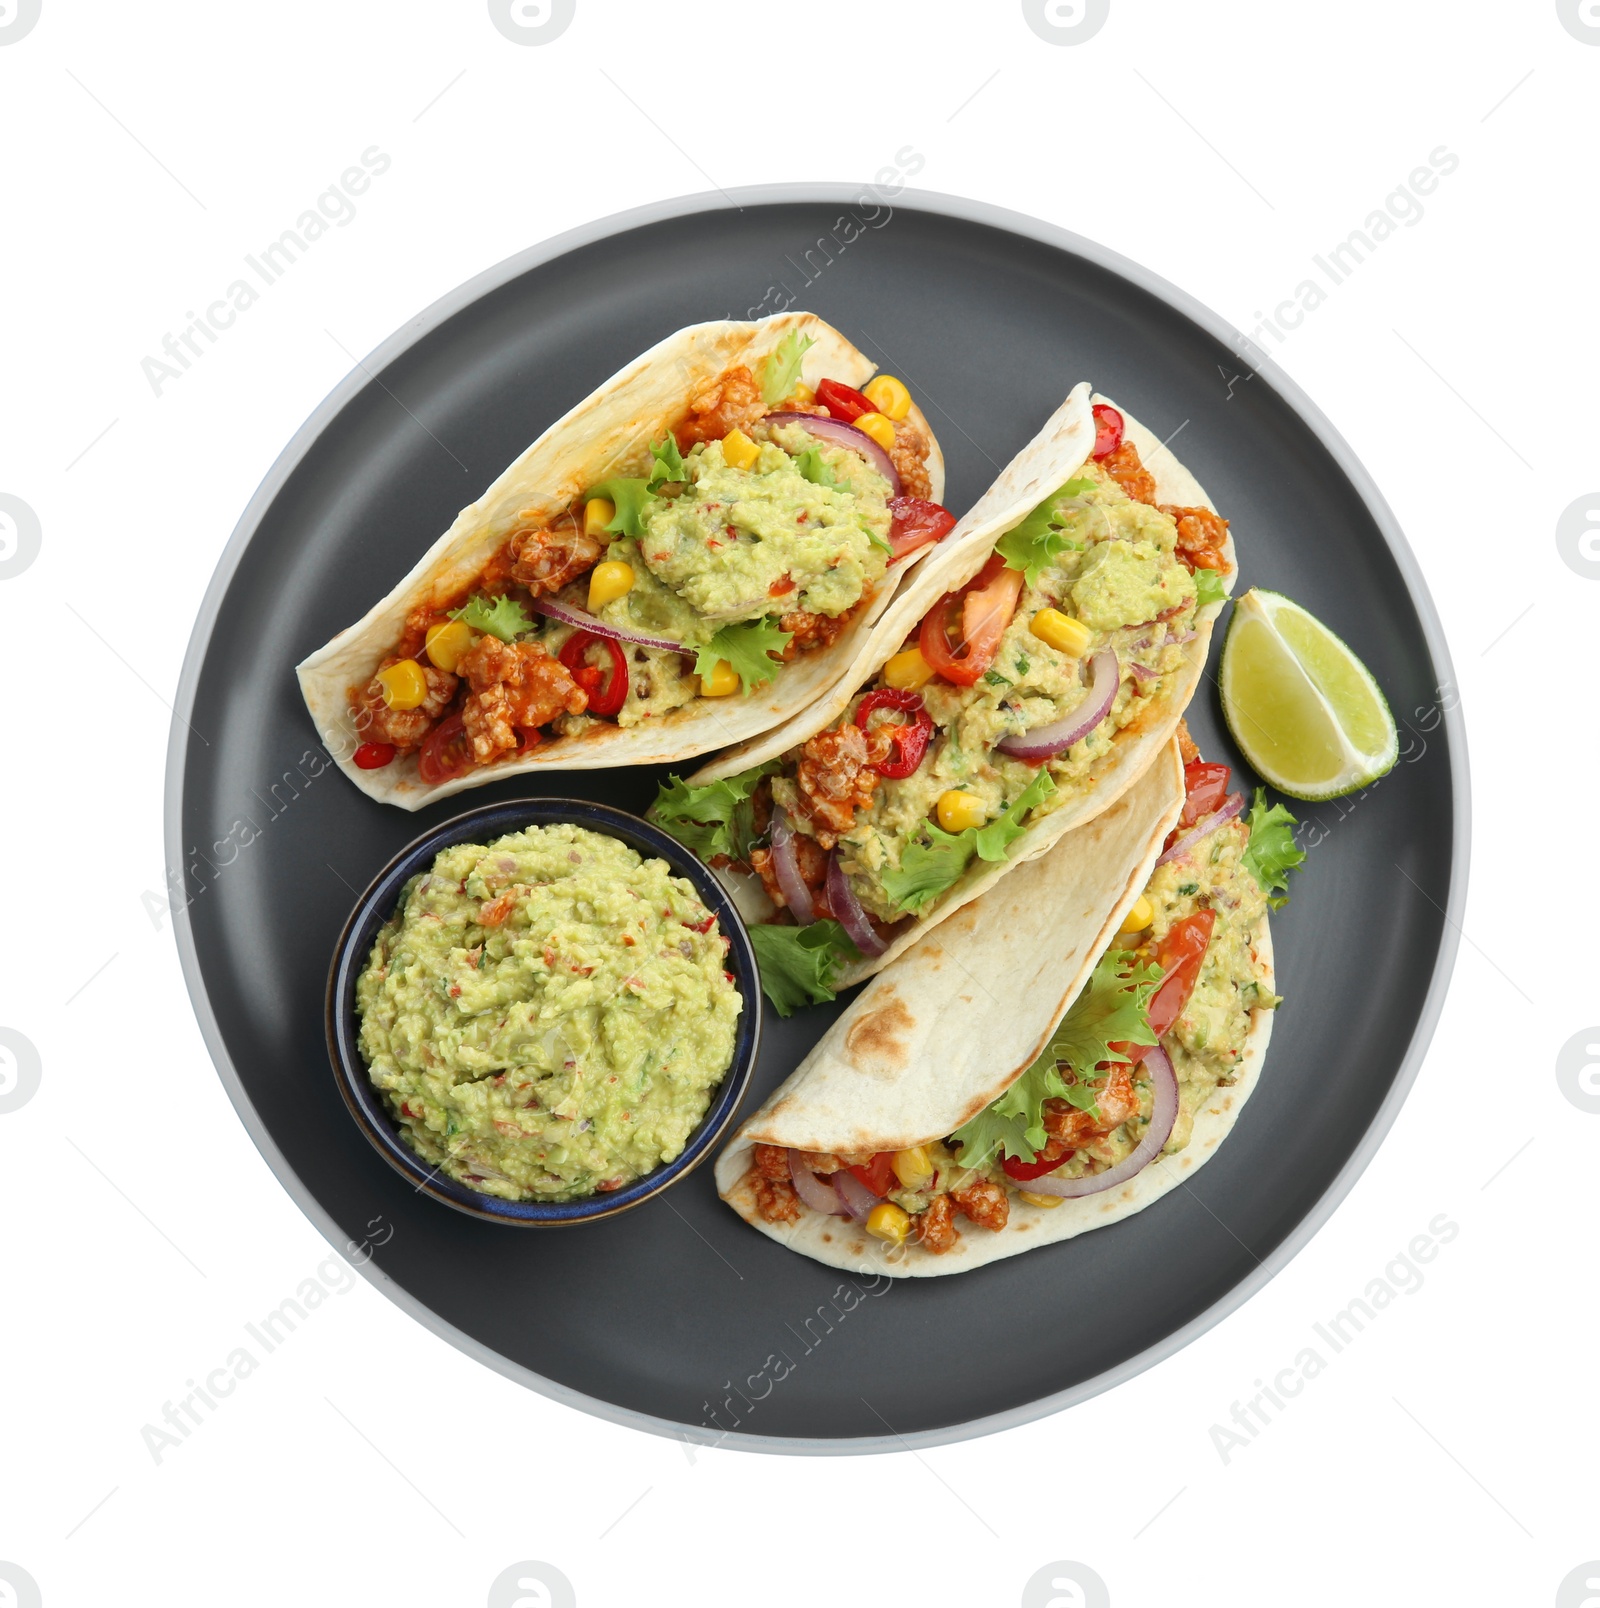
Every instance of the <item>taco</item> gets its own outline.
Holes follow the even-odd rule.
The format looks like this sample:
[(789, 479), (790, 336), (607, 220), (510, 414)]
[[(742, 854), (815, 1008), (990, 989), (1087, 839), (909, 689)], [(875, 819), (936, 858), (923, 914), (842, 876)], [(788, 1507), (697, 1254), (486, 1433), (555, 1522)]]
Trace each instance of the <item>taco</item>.
[(874, 1266), (903, 1277), (949, 1274), (1107, 1225), (1147, 1206), (1210, 1159), (1258, 1083), (1277, 1004), (1267, 909), (1283, 905), (1287, 872), (1301, 860), (1287, 810), (1228, 792), (1229, 771), (1173, 746), (1115, 806), (973, 902), (866, 987), (777, 1093), (745, 1123), (715, 1167), (720, 1195), (752, 1225), (793, 1249), (838, 1267)]
[[(872, 975), (1024, 860), (1031, 859), (1117, 802), (1168, 743), (1201, 677), (1213, 623), (1237, 571), (1227, 523), (1171, 453), (1126, 413), (1081, 385), (1063, 405), (1076, 458), (1051, 457), (1050, 495), (1008, 520), (960, 529), (923, 565), (887, 610), (850, 675), (797, 717), (660, 790), (651, 816), (721, 870), (750, 921), (769, 995), (780, 1014)], [(1031, 445), (1016, 462), (1040, 457)]]
[(944, 463), (930, 427), (898, 379), (871, 376), (875, 365), (835, 330), (811, 314), (791, 313), (758, 321), (698, 324), (660, 342), (547, 429), (362, 618), (298, 666), (300, 685), (321, 737), (345, 772), (369, 795), (408, 809), (505, 775), (683, 759), (753, 737), (826, 693), (854, 659), (907, 573), (957, 524), (942, 506)]

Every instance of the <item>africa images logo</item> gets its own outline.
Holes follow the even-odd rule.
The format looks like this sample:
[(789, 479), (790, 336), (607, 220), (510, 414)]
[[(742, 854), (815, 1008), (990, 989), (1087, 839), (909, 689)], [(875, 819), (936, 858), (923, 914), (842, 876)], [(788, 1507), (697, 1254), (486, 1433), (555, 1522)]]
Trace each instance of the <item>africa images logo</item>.
[(494, 26), (504, 37), (518, 45), (542, 45), (550, 43), (566, 31), (574, 19), (576, 0), (488, 0), (489, 15)]
[(1085, 43), (1101, 30), (1109, 16), (1110, 0), (1022, 0), (1022, 11), (1029, 28), (1040, 38), (1053, 45), (1076, 45)]
[(33, 30), (40, 19), (43, 0), (0, 0), (0, 47), (17, 43)]
[(19, 575), (29, 568), (38, 556), (42, 545), (42, 533), (39, 519), (30, 506), (20, 498), (0, 491), (0, 580), (9, 579)]

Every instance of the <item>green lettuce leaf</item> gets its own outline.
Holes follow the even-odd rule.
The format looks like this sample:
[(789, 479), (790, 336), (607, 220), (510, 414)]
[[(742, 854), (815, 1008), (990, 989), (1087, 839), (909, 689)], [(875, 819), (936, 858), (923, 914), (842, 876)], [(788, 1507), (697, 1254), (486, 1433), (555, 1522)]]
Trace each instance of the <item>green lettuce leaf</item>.
[(687, 469), (675, 439), (669, 432), (660, 444), (652, 443), (650, 449), (655, 466), (648, 481), (648, 490), (654, 494), (662, 484), (685, 482), (689, 477)]
[(1292, 828), (1297, 821), (1282, 803), (1267, 808), (1264, 789), (1257, 788), (1248, 818), (1249, 840), (1241, 860), (1266, 895), (1269, 906), (1275, 910), (1287, 904), (1287, 873), (1300, 865), (1305, 859), (1305, 852), (1295, 844)]
[(650, 499), (650, 482), (644, 477), (614, 477), (589, 488), (584, 494), (584, 501), (594, 497), (605, 497), (615, 504), (615, 517), (604, 527), (609, 534), (637, 539), (642, 537), (642, 515)]
[(1193, 571), (1197, 592), (1197, 608), (1223, 601), (1228, 595), (1224, 578), (1219, 572), (1204, 567)]
[(451, 618), (463, 621), (474, 630), (494, 636), (507, 643), (514, 641), (518, 636), (531, 630), (533, 622), (520, 604), (509, 596), (503, 595), (491, 603), (479, 596), (474, 596), (461, 608), (451, 611)]
[(757, 687), (773, 679), (780, 667), (772, 656), (781, 653), (791, 639), (792, 634), (779, 630), (773, 617), (736, 623), (720, 629), (706, 645), (697, 650), (696, 675), (710, 674), (718, 660), (726, 660), (741, 679), (743, 693), (747, 695)]
[(1078, 496), (1094, 488), (1094, 482), (1087, 479), (1075, 479), (1066, 483), (1039, 505), (1018, 525), (1001, 537), (995, 548), (1009, 568), (1022, 571), (1028, 586), (1034, 586), (1043, 572), (1069, 543), (1061, 531), (1067, 517), (1058, 508), (1062, 500)]
[[(1049, 1098), (1065, 1099), (1079, 1109), (1094, 1111), (1096, 1091), (1085, 1083), (1102, 1062), (1122, 1058), (1110, 1049), (1112, 1043), (1154, 1044), (1156, 1037), (1149, 1025), (1148, 1003), (1161, 982), (1159, 967), (1139, 964), (1131, 953), (1110, 950), (1098, 963), (1085, 990), (1076, 1000), (1042, 1054), (1009, 1089), (955, 1133), (964, 1166), (982, 1166), (999, 1153), (1031, 1162), (1049, 1138), (1043, 1123), (1043, 1104)], [(1062, 1064), (1070, 1065), (1080, 1081), (1068, 1085), (1059, 1072)]]
[(754, 831), (751, 797), (763, 777), (780, 769), (780, 761), (774, 760), (729, 778), (696, 787), (673, 775), (661, 785), (648, 813), (649, 818), (702, 859), (708, 861), (717, 854), (747, 862)]
[(811, 337), (802, 335), (798, 329), (791, 329), (763, 362), (761, 380), (763, 401), (770, 408), (791, 395), (798, 384), (805, 352), (816, 343)]
[(860, 960), (860, 952), (837, 921), (827, 918), (802, 927), (755, 923), (747, 928), (758, 959), (763, 991), (780, 1016), (787, 1017), (800, 1005), (830, 1002), (835, 996), (835, 982), (841, 966)]
[(918, 914), (957, 881), (975, 856), (991, 863), (1004, 860), (1011, 845), (1026, 829), (1023, 818), (1055, 790), (1055, 784), (1047, 770), (1041, 769), (1026, 789), (1004, 813), (980, 828), (971, 826), (958, 834), (950, 834), (931, 821), (923, 824), (920, 836), (909, 841), (903, 851), (899, 867), (886, 866), (880, 875), (886, 893), (900, 908)]
[(849, 489), (848, 484), (837, 478), (822, 458), (821, 450), (815, 446), (809, 446), (793, 462), (803, 478), (812, 483), (830, 489)]

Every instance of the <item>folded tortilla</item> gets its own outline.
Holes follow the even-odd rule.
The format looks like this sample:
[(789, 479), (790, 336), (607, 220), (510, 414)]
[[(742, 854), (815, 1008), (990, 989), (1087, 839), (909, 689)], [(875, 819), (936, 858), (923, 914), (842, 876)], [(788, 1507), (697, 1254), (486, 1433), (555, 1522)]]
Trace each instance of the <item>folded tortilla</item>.
[[(1161, 1156), (1121, 1186), (1042, 1209), (1011, 1193), (1008, 1224), (997, 1232), (972, 1229), (941, 1255), (928, 1254), (911, 1241), (892, 1248), (852, 1220), (805, 1211), (796, 1223), (770, 1223), (760, 1215), (749, 1173), (755, 1143), (812, 1151), (894, 1151), (945, 1138), (998, 1097), (1032, 1065), (1089, 979), (1142, 891), (1184, 802), (1182, 762), (1172, 742), (1154, 765), (1098, 817), (1007, 877), (915, 945), (860, 993), (800, 1066), (742, 1126), (714, 1168), (719, 1194), (749, 1224), (788, 1248), (834, 1267), (918, 1278), (956, 1273), (1121, 1220), (1161, 1197), (1210, 1159), (1257, 1084), (1274, 1012), (1256, 1009), (1234, 1083), (1218, 1087), (1195, 1114), (1188, 1146), (1171, 1156)], [(1269, 992), (1273, 981), (1270, 937), (1264, 917), (1251, 949)]]
[[(873, 678), (942, 595), (966, 585), (982, 569), (1000, 538), (1078, 471), (1092, 452), (1095, 436), (1092, 405), (1107, 404), (1124, 415), (1125, 433), (1154, 479), (1161, 504), (1216, 508), (1194, 477), (1154, 435), (1117, 404), (1080, 383), (1040, 435), (1018, 454), (971, 516), (939, 546), (885, 612), (848, 672), (827, 692), (794, 717), (702, 766), (688, 781), (695, 786), (732, 776), (785, 754), (837, 721), (863, 686)], [(1085, 791), (1055, 808), (1038, 809), (1004, 861), (975, 860), (949, 890), (891, 941), (883, 954), (841, 968), (836, 981), (841, 990), (874, 975), (924, 939), (931, 929), (983, 895), (1016, 867), (1041, 855), (1069, 834), (1080, 830), (1123, 798), (1169, 744), (1202, 676), (1214, 625), (1223, 605), (1219, 600), (1196, 610), (1193, 640), (1185, 645), (1183, 665), (1134, 721), (1116, 733)], [(776, 910), (755, 878), (723, 874), (748, 921), (770, 920)], [(1225, 545), (1224, 591), (1231, 590), (1238, 570), (1231, 530)], [(1042, 488), (1030, 499), (1016, 496), (1022, 487)]]
[[(735, 366), (758, 368), (792, 330), (813, 339), (801, 363), (804, 384), (830, 377), (859, 390), (877, 366), (826, 322), (809, 313), (791, 312), (751, 322), (721, 321), (687, 327), (648, 350), (548, 428), (442, 535), (380, 602), (297, 667), (301, 689), (323, 743), (350, 780), (373, 798), (411, 810), (471, 787), (539, 771), (675, 762), (754, 737), (827, 695), (852, 666), (906, 579), (934, 549), (926, 549), (891, 568), (877, 592), (832, 645), (799, 655), (771, 681), (746, 696), (700, 699), (630, 728), (599, 721), (578, 735), (554, 737), (517, 758), (482, 766), (435, 787), (421, 781), (414, 752), (372, 771), (357, 768), (351, 758), (360, 741), (350, 710), (351, 690), (365, 685), (398, 639), (411, 609), (453, 598), (475, 581), (492, 555), (515, 529), (559, 518), (591, 487), (610, 477), (649, 473), (649, 446), (682, 420), (689, 400)], [(915, 405), (908, 416), (930, 440), (928, 468), (933, 502), (944, 499), (944, 464), (936, 439)]]

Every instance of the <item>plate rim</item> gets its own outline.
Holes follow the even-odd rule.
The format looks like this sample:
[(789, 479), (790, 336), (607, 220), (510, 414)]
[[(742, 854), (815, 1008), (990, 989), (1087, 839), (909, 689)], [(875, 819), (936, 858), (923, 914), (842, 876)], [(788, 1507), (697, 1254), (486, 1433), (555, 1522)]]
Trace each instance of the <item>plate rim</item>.
[[(597, 1398), (534, 1372), (457, 1328), (370, 1262), (350, 1264), (392, 1303), (467, 1356), (545, 1397), (608, 1421), (695, 1446), (798, 1455), (876, 1454), (952, 1444), (1035, 1422), (1123, 1384), (1191, 1344), (1251, 1299), (1299, 1254), (1339, 1207), (1381, 1147), (1414, 1085), (1439, 1022), (1457, 956), (1470, 870), (1471, 798), (1465, 723), (1457, 696), (1442, 711), (1449, 742), (1453, 822), (1449, 884), (1440, 946), (1415, 1028), (1391, 1087), (1352, 1154), (1308, 1212), (1253, 1270), (1188, 1323), (1123, 1362), (1063, 1390), (994, 1414), (904, 1435), (789, 1437), (728, 1432), (667, 1419)], [(182, 807), (190, 720), (220, 610), (251, 539), (283, 487), (342, 409), (383, 369), (455, 314), (535, 267), (612, 236), (696, 213), (785, 204), (868, 204), (876, 193), (867, 183), (797, 181), (693, 193), (642, 204), (572, 228), (517, 252), (456, 286), (396, 329), (332, 388), (282, 449), (245, 507), (217, 561), (188, 641), (173, 704), (165, 767), (163, 832), (168, 890), (184, 888)], [(1179, 287), (1120, 253), (1055, 224), (986, 201), (907, 186), (886, 199), (909, 210), (994, 228), (1068, 252), (1124, 279), (1196, 324), (1237, 354), (1246, 349), (1243, 332)], [(1442, 685), (1457, 690), (1451, 653), (1429, 588), (1400, 524), (1362, 462), (1325, 414), (1270, 356), (1252, 365), (1326, 449), (1372, 516), (1404, 580)], [(186, 900), (171, 906), (181, 970), (203, 1041), (237, 1115), (280, 1185), (338, 1254), (345, 1233), (291, 1166), (256, 1111), (228, 1051), (205, 988)]]

